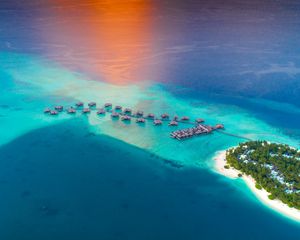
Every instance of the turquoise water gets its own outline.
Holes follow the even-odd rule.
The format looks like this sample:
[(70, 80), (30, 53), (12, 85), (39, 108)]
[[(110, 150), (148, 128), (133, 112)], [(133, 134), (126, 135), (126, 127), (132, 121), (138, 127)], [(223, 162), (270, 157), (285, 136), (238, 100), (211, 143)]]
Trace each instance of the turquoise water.
[[(173, 128), (166, 126), (155, 128), (149, 123), (144, 128), (134, 124), (125, 124), (111, 120), (109, 116), (100, 117), (94, 112), (87, 117), (79, 114), (75, 117), (86, 117), (90, 125), (91, 130), (97, 133), (101, 133), (124, 141), (128, 143), (147, 150), (160, 156), (187, 164), (203, 166), (207, 164), (215, 152), (235, 145), (246, 138), (255, 139), (263, 139), (290, 144), (294, 146), (298, 146), (299, 140), (282, 133), (279, 128), (275, 128), (263, 121), (256, 118), (250, 113), (236, 106), (222, 103), (209, 103), (205, 99), (197, 98), (197, 104), (190, 98), (177, 99), (160, 85), (145, 82), (138, 85), (117, 86), (84, 78), (83, 75), (75, 74), (46, 60), (28, 55), (1, 53), (0, 58), (0, 63), (3, 67), (3, 76), (9, 76), (6, 87), (2, 88), (3, 116), (1, 121), (8, 126), (3, 130), (0, 140), (2, 144), (26, 132), (42, 126), (46, 126), (70, 119), (66, 114), (62, 114), (54, 119), (40, 113), (46, 107), (61, 104), (66, 106), (71, 105), (78, 101), (95, 101), (100, 103), (110, 102), (135, 109), (140, 109), (158, 114), (165, 112), (180, 115), (188, 115), (192, 118), (204, 118), (208, 124), (223, 123), (231, 134), (237, 134), (243, 138), (237, 138), (219, 133), (215, 133), (204, 138), (195, 138), (183, 144), (170, 138), (169, 133)], [(13, 130), (8, 127), (11, 123), (15, 126)], [(22, 119), (22, 124), (19, 124), (19, 119)], [(177, 149), (176, 152), (170, 149)]]
[[(116, 85), (94, 80), (81, 73), (72, 72), (58, 64), (34, 55), (3, 52), (0, 55), (1, 76), (0, 105), (0, 123), (1, 127), (0, 144), (0, 182), (3, 196), (0, 201), (1, 239), (147, 239), (217, 239), (221, 237), (225, 239), (293, 239), (300, 234), (300, 225), (267, 208), (256, 199), (241, 180), (229, 180), (213, 171), (213, 155), (218, 151), (235, 145), (246, 138), (263, 139), (299, 146), (299, 138), (294, 134), (289, 134), (281, 128), (262, 117), (263, 111), (258, 115), (253, 113), (254, 106), (267, 108), (266, 115), (274, 108), (275, 103), (256, 100), (252, 100), (252, 108), (243, 108), (228, 101), (213, 100), (206, 96), (194, 98), (193, 95), (177, 97), (167, 90), (167, 86), (149, 81), (132, 84)], [(209, 124), (224, 123), (227, 133), (238, 134), (241, 139), (216, 132), (210, 135), (180, 142), (169, 138), (169, 132), (173, 129), (165, 125), (157, 128), (148, 123), (143, 127), (134, 123), (127, 124), (117, 121), (112, 121), (109, 116), (99, 117), (94, 112), (87, 116), (79, 114), (72, 116), (62, 114), (57, 117), (46, 116), (42, 112), (45, 107), (61, 104), (67, 106), (79, 101), (95, 101), (101, 104), (108, 102), (159, 114), (165, 112), (172, 114), (187, 115), (193, 118), (203, 117)], [(284, 111), (294, 114), (298, 114), (299, 109), (290, 105), (285, 105)]]

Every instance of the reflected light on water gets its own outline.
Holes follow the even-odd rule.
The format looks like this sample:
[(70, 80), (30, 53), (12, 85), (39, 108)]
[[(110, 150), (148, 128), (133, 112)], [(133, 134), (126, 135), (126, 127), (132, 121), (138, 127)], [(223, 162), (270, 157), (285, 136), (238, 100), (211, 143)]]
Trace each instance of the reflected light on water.
[(153, 44), (150, 19), (151, 5), (148, 0), (139, 0), (125, 1), (121, 0), (107, 1), (88, 1), (79, 5), (74, 6), (70, 0), (58, 1), (50, 0), (46, 15), (51, 17), (42, 22), (39, 26), (43, 37), (43, 41), (47, 42), (46, 46), (47, 50), (47, 55), (51, 58), (75, 70), (91, 74), (96, 77), (114, 84), (125, 84), (129, 82), (135, 82), (143, 79), (143, 73), (145, 69), (149, 72), (149, 64), (143, 63), (143, 61), (151, 51)]

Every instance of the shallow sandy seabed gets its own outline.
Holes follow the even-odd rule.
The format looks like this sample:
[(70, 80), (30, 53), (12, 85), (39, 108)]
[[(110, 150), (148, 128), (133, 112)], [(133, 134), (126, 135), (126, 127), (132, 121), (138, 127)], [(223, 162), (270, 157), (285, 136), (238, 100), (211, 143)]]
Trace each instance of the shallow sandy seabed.
[[(207, 124), (214, 125), (218, 123), (224, 123), (227, 132), (254, 139), (274, 140), (296, 146), (298, 141), (281, 133), (281, 131), (256, 118), (248, 112), (235, 106), (220, 104), (212, 104), (203, 99), (179, 99), (164, 89), (163, 85), (146, 81), (141, 82), (137, 85), (118, 86), (88, 79), (82, 74), (71, 72), (52, 62), (31, 55), (4, 53), (0, 53), (0, 63), (3, 68), (2, 73), (7, 81), (7, 89), (3, 88), (0, 98), (1, 103), (16, 106), (22, 110), (15, 111), (0, 108), (0, 114), (6, 116), (0, 118), (0, 122), (4, 130), (0, 137), (0, 144), (4, 144), (25, 133), (41, 127), (50, 125), (65, 121), (73, 117), (64, 113), (57, 117), (52, 118), (42, 113), (45, 107), (61, 104), (65, 106), (70, 106), (79, 101), (89, 102), (94, 101), (101, 105), (107, 102), (138, 110), (142, 110), (146, 113), (151, 112), (159, 115), (165, 112), (181, 116), (186, 115), (193, 119), (204, 118)], [(129, 124), (125, 124), (120, 121), (112, 121), (110, 116), (98, 117), (94, 111), (86, 117), (77, 112), (77, 117), (85, 118), (90, 124), (91, 131), (100, 134), (104, 134), (149, 151), (167, 159), (178, 161), (186, 165), (196, 165), (202, 167), (210, 167), (212, 156), (216, 151), (236, 145), (245, 139), (237, 138), (216, 132), (212, 134), (191, 139), (187, 141), (178, 141), (170, 138), (169, 133), (177, 128), (168, 127), (166, 123), (160, 127), (154, 127), (151, 122), (147, 122), (144, 127), (133, 122)], [(179, 128), (187, 127), (180, 124)], [(14, 129), (9, 128), (13, 123)], [(22, 125), (18, 120), (22, 118)]]

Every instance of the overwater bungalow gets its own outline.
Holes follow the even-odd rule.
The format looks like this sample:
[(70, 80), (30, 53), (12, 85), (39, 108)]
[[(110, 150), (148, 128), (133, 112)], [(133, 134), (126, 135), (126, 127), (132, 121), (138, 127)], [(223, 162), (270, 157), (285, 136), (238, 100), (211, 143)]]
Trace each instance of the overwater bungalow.
[(145, 123), (145, 119), (143, 118), (137, 118), (136, 121), (138, 123)]
[(96, 106), (96, 102), (91, 102), (87, 104), (89, 105), (87, 106), (91, 107), (95, 107)]
[(121, 120), (124, 121), (130, 121), (131, 119), (131, 117), (127, 115), (125, 115), (121, 117)]
[(129, 108), (125, 108), (124, 110), (124, 114), (131, 114), (132, 112), (133, 111)]
[(111, 115), (112, 118), (119, 118), (119, 113), (115, 112), (112, 112)]
[(169, 124), (167, 125), (172, 126), (178, 126), (178, 122), (173, 120), (174, 121), (169, 122)]
[(84, 103), (82, 102), (78, 102), (74, 105), (76, 105), (76, 107), (83, 107), (84, 105)]
[(224, 125), (222, 124), (216, 124), (215, 129), (224, 129)]
[(70, 114), (75, 114), (76, 113), (76, 109), (75, 109), (72, 107), (71, 107), (67, 109), (67, 113)]
[(63, 106), (59, 105), (54, 107), (55, 109), (56, 110), (60, 112), (63, 111)]
[(136, 114), (136, 116), (140, 116), (139, 117), (143, 116), (144, 112), (143, 114), (143, 111), (137, 111)]
[(170, 136), (179, 140), (187, 138), (191, 138), (191, 137), (203, 134), (207, 134), (211, 132), (212, 132), (213, 128), (207, 125), (198, 124), (197, 126), (190, 128), (178, 130), (171, 133)]
[(105, 102), (104, 107), (109, 108), (107, 107), (112, 107), (112, 104), (110, 103), (106, 103)]
[(44, 111), (44, 113), (50, 113), (51, 111), (51, 109), (49, 108), (45, 108)]
[(188, 121), (190, 119), (188, 118), (190, 117), (184, 116), (180, 119), (184, 121)]
[(153, 122), (154, 125), (162, 125), (162, 121), (159, 119), (155, 119)]
[(161, 117), (162, 119), (166, 119), (169, 118), (169, 115), (166, 113), (162, 114)]
[(88, 108), (84, 108), (82, 111), (83, 114), (86, 114), (91, 112), (92, 111)]
[[(152, 113), (148, 113), (146, 117), (143, 117), (145, 112), (141, 111), (136, 111), (134, 115), (132, 115), (132, 110), (129, 108), (125, 108), (122, 112), (116, 110), (123, 110), (122, 106), (115, 106), (113, 110), (111, 109), (112, 105), (111, 103), (105, 103), (103, 108), (98, 109), (97, 114), (99, 115), (103, 115), (107, 112), (111, 112), (111, 118), (115, 118), (117, 119), (120, 117), (122, 121), (131, 121), (132, 116), (136, 119), (136, 123), (146, 123), (146, 118), (153, 119), (153, 123), (155, 126), (162, 125), (164, 121), (168, 122), (168, 126), (178, 126), (180, 122), (187, 121), (185, 125), (189, 124), (194, 125), (194, 127), (173, 131), (170, 136), (179, 140), (193, 137), (198, 135), (211, 133), (212, 131), (220, 129), (224, 129), (224, 124), (216, 124), (215, 126), (211, 126), (201, 123), (205, 120), (201, 118), (196, 119), (194, 123), (189, 122), (190, 118), (186, 116), (179, 118), (176, 114), (171, 120), (167, 113), (162, 114), (160, 118), (155, 118), (155, 115)], [(78, 107), (82, 107), (81, 110), (83, 114), (87, 114), (91, 112), (92, 109), (95, 109), (96, 103), (94, 102), (89, 102), (87, 108), (84, 108), (84, 102), (77, 102), (76, 105)], [(60, 105), (54, 107), (54, 111), (46, 107), (43, 112), (52, 115), (57, 115), (63, 111), (64, 107)], [(65, 111), (69, 114), (74, 114), (80, 109), (71, 106)]]
[(151, 113), (150, 112), (147, 116), (147, 118), (154, 119), (155, 115)]
[(58, 111), (54, 110), (52, 110), (51, 112), (50, 110), (50, 115), (58, 115)]
[(201, 123), (205, 121), (203, 120), (205, 119), (200, 118), (196, 119), (196, 121), (197, 123)]
[(97, 115), (102, 115), (106, 113), (105, 109), (101, 108), (99, 110), (98, 108)]

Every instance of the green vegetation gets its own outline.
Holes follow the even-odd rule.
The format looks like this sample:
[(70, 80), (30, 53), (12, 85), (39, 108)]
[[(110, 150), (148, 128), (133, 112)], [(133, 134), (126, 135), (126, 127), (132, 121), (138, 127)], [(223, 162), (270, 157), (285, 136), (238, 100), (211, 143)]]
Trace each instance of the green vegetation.
[(268, 196), (268, 197), (270, 200), (274, 200), (275, 198), (275, 196), (271, 194), (269, 195)]
[(229, 169), (230, 168), (229, 165), (225, 165), (224, 167), (225, 169)]
[(265, 190), (270, 193), (269, 199), (278, 199), (291, 207), (300, 209), (300, 151), (287, 145), (281, 144), (269, 143), (265, 141), (249, 141), (251, 142), (241, 143), (238, 147), (227, 150), (226, 157), (227, 165), (236, 169), (247, 175), (252, 176), (256, 182), (256, 188)]

